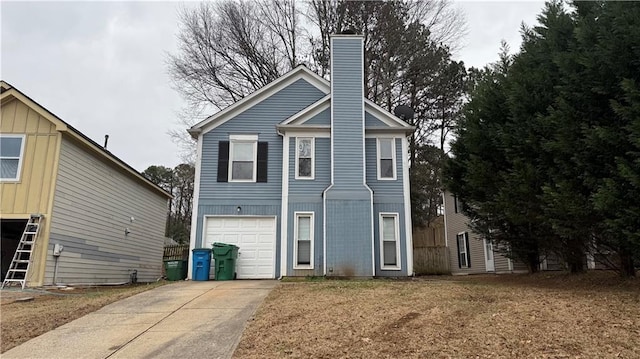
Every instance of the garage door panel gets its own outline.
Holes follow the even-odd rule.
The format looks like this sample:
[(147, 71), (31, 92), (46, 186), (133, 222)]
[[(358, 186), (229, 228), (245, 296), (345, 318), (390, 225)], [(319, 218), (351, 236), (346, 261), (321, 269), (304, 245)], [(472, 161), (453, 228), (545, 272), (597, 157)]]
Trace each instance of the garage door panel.
[(204, 240), (205, 246), (210, 247), (215, 241), (239, 246), (239, 256), (237, 260), (237, 278), (243, 279), (266, 278), (275, 278), (275, 272), (276, 218), (272, 217), (208, 217), (206, 221), (205, 236)]

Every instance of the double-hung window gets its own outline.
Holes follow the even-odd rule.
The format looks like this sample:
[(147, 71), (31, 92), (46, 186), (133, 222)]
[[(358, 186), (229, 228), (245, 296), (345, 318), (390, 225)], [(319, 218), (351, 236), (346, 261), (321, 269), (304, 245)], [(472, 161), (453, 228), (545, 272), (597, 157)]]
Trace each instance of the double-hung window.
[(0, 138), (0, 180), (5, 181), (19, 181), (22, 164), (25, 136), (23, 135), (2, 135)]
[(314, 226), (313, 219), (314, 217), (313, 212), (295, 212), (295, 242), (294, 240), (295, 246), (294, 251), (295, 255), (294, 264), (294, 269), (313, 269), (313, 248)]
[(268, 176), (268, 142), (258, 142), (258, 135), (229, 135), (229, 141), (219, 141), (218, 152), (217, 182), (267, 182)]
[(314, 138), (310, 137), (297, 137), (296, 140), (296, 172), (295, 179), (314, 179)]
[(380, 248), (381, 260), (383, 270), (401, 270), (400, 259), (399, 231), (398, 222), (398, 213), (380, 213), (380, 240), (381, 244)]
[(470, 266), (469, 239), (468, 232), (461, 232), (456, 235), (458, 251), (458, 256), (459, 268), (469, 268)]
[(255, 182), (257, 149), (257, 139), (243, 138), (246, 136), (238, 136), (235, 140), (232, 135), (230, 143), (230, 158), (229, 165), (230, 181), (238, 181)]
[(396, 180), (395, 159), (395, 138), (377, 138), (377, 156), (378, 160), (377, 173), (378, 180)]

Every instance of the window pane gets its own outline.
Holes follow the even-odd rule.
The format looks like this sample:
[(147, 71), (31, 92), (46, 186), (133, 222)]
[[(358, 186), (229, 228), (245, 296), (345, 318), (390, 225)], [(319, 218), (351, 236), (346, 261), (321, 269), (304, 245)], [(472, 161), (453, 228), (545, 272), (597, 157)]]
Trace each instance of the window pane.
[(311, 177), (311, 159), (309, 158), (299, 158), (299, 162), (298, 171), (299, 171), (298, 176), (301, 177)]
[(20, 150), (22, 138), (16, 138), (0, 137), (0, 156), (5, 157), (20, 157)]
[(253, 162), (246, 162), (234, 161), (232, 165), (232, 179), (237, 180), (249, 180), (253, 179)]
[(310, 238), (310, 223), (311, 225), (310, 217), (298, 217), (298, 240), (309, 240)]
[(383, 240), (390, 240), (394, 241), (396, 239), (395, 236), (395, 217), (383, 217)]
[(311, 139), (300, 139), (298, 143), (298, 154), (300, 158), (304, 157), (305, 158), (311, 158), (312, 154), (312, 143)]
[(253, 161), (254, 157), (254, 143), (243, 143), (233, 142), (233, 161)]
[(17, 177), (17, 173), (19, 161), (18, 159), (0, 159), (0, 178), (5, 179), (11, 179)]
[(397, 265), (396, 254), (396, 245), (395, 241), (383, 241), (383, 252), (384, 250), (383, 257), (384, 265)]
[(393, 160), (391, 159), (381, 159), (380, 162), (380, 174), (381, 178), (393, 178)]
[(392, 157), (392, 146), (393, 140), (391, 139), (380, 139), (379, 142), (380, 148), (379, 150), (380, 154), (380, 158), (385, 159), (391, 159)]
[(466, 267), (468, 266), (467, 261), (467, 257), (465, 253), (459, 253), (459, 262), (461, 266), (462, 267)]
[(311, 263), (310, 259), (311, 247), (311, 241), (306, 240), (304, 241), (299, 241), (298, 243), (298, 247), (297, 260), (298, 264), (309, 264)]

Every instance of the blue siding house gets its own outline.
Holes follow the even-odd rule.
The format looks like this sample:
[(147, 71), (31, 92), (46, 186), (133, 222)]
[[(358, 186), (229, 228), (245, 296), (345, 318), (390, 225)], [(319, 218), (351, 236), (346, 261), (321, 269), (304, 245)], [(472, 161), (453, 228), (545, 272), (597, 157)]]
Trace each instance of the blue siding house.
[(240, 246), (236, 272), (239, 279), (274, 278), (286, 276), (346, 276), (350, 277), (409, 276), (413, 274), (408, 167), (408, 136), (415, 128), (364, 98), (363, 36), (342, 34), (331, 38), (331, 82), (326, 81), (303, 66), (299, 66), (263, 88), (192, 127), (189, 132), (198, 142), (191, 248), (210, 248), (215, 241)]

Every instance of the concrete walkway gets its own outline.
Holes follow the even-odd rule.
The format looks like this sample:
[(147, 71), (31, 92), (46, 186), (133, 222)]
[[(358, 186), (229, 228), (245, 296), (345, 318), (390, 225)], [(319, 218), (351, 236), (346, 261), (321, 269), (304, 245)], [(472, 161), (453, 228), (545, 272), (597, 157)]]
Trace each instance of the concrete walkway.
[(31, 340), (2, 354), (2, 358), (197, 358), (230, 358), (238, 343), (246, 323), (270, 291), (277, 285), (277, 281), (242, 281), (179, 282), (167, 285), (121, 300)]

